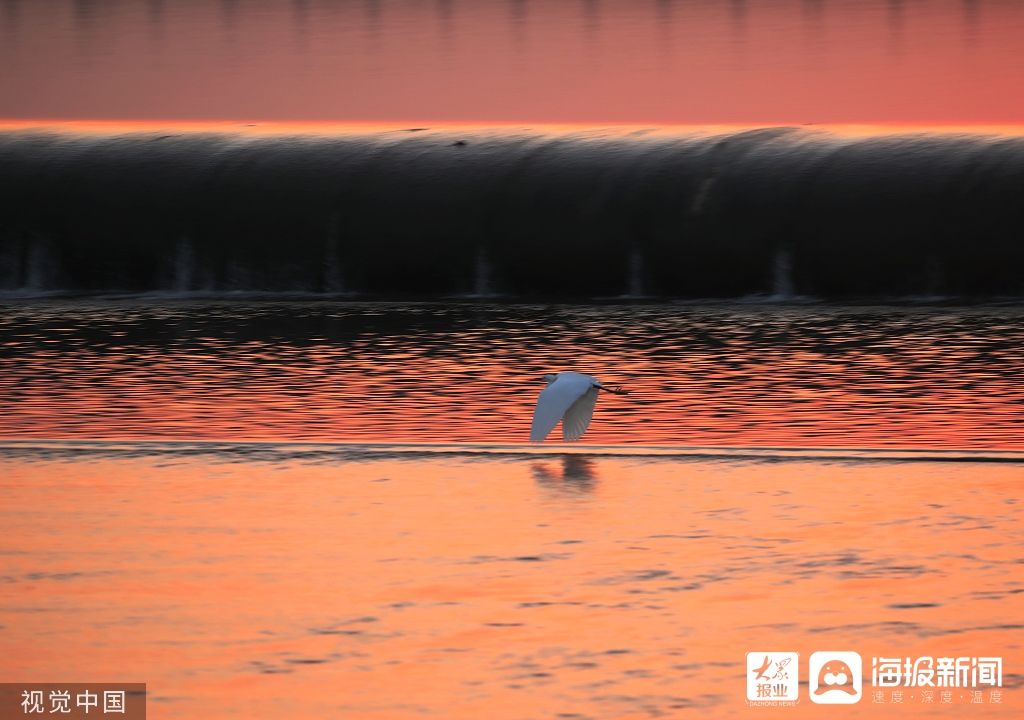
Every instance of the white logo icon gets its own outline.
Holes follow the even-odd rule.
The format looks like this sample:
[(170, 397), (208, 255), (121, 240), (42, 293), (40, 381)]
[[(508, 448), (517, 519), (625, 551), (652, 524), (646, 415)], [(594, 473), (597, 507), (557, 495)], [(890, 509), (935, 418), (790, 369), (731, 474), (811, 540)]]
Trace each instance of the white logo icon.
[(798, 654), (794, 652), (762, 651), (747, 652), (746, 659), (747, 679), (746, 677), (747, 701), (763, 703), (790, 702), (798, 700), (799, 686)]
[(850, 651), (817, 651), (810, 656), (808, 668), (809, 692), (812, 702), (820, 704), (855, 704), (862, 698), (862, 660), (858, 653)]

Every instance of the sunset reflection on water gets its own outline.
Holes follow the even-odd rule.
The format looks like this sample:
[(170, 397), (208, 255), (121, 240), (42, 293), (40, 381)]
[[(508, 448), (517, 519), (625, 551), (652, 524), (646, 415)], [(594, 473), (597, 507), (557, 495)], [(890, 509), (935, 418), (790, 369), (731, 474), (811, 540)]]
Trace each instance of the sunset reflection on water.
[(599, 444), (1022, 449), (1024, 415), (1018, 351), (1024, 340), (1019, 308), (849, 307), (794, 305), (670, 305), (546, 306), (316, 302), (39, 302), (8, 305), (0, 322), (0, 391), (4, 398), (0, 437), (241, 439), (392, 442), (520, 442), (526, 439), (533, 406), (546, 371), (579, 370), (628, 387), (628, 397), (603, 396), (584, 442)]
[[(0, 557), (0, 675), (28, 680), (87, 679), (146, 681), (153, 717), (539, 718), (730, 717), (744, 711), (746, 651), (851, 649), (870, 656), (1002, 656), (1005, 666), (1001, 702), (955, 709), (975, 717), (1011, 717), (1019, 709), (1022, 595), (1021, 457), (1020, 310), (1012, 307), (847, 307), (823, 305), (536, 305), (133, 299), (26, 300), (5, 305), (0, 327), (0, 523), (7, 539)], [(630, 395), (602, 397), (585, 443), (524, 444), (542, 373), (570, 366), (628, 386)], [(850, 717), (909, 717), (917, 709), (862, 701)], [(827, 716), (805, 698), (793, 717)]]
[[(145, 682), (151, 719), (214, 720), (638, 720), (690, 718), (1019, 718), (1024, 707), (1024, 316), (1019, 191), (1024, 173), (1024, 3), (971, 0), (686, 0), (481, 0), (0, 2), (0, 682)], [(526, 443), (544, 373), (585, 371), (629, 394), (602, 394), (582, 442)], [(1001, 658), (999, 688), (956, 688), (928, 703), (917, 689), (874, 694), (871, 658)], [(814, 651), (859, 651), (864, 661), (864, 699), (840, 712), (810, 702), (807, 661)], [(796, 707), (750, 708), (746, 653), (799, 652)]]
[(398, 121), (419, 125), (439, 121), (492, 122), (791, 123), (908, 122), (937, 123), (1020, 123), (1021, 117), (1019, 45), (1024, 16), (1020, 3), (973, 0), (857, 0), (777, 0), (762, 2), (584, 0), (579, 2), (375, 0), (353, 3), (260, 0), (184, 3), (23, 2), (7, 0), (0, 5), (0, 65), (18, 69), (0, 76), (0, 116), (18, 118), (107, 119), (111, 118)]
[[(92, 678), (145, 680), (153, 717), (539, 718), (731, 717), (746, 711), (743, 655), (762, 648), (799, 651), (803, 662), (816, 649), (851, 649), (870, 656), (1001, 655), (1005, 664), (1002, 703), (968, 707), (960, 697), (944, 716), (1011, 717), (1020, 708), (1021, 548), (1021, 464), (674, 459), (645, 456), (473, 455), (355, 457), (339, 450), (303, 460), (266, 446), (251, 460), (242, 453), (181, 453), (173, 445), (123, 446), (68, 454), (0, 446), (0, 521), (5, 529), (0, 624), (5, 649), (0, 667), (6, 678)], [(850, 717), (915, 717), (921, 705), (872, 704), (868, 691)], [(777, 711), (795, 717), (829, 717), (802, 694), (802, 705)]]

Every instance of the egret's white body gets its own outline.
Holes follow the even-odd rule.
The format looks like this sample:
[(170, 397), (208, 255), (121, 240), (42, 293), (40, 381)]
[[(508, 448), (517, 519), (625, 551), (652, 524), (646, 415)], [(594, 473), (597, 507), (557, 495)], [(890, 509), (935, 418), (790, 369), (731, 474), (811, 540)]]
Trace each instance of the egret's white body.
[(591, 420), (599, 391), (604, 390), (617, 393), (625, 393), (621, 389), (604, 386), (595, 377), (575, 372), (563, 372), (544, 376), (549, 385), (540, 393), (534, 413), (530, 436), (530, 442), (542, 442), (561, 420), (564, 438), (567, 442), (578, 440), (585, 432)]

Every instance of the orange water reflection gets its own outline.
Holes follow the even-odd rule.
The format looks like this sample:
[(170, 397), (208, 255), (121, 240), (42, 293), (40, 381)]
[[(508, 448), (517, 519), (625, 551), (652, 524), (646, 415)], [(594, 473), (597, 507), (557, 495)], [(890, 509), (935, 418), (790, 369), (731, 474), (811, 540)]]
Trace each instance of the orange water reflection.
[[(1020, 712), (1022, 580), (1021, 468), (1020, 464), (678, 461), (645, 457), (474, 457), (287, 460), (240, 461), (238, 456), (112, 453), (60, 458), (5, 455), (0, 462), (0, 516), (5, 532), (0, 601), (1, 674), (16, 681), (137, 680), (149, 682), (152, 717), (363, 717), (532, 718), (572, 712), (592, 718), (730, 717), (744, 712), (744, 653), (756, 649), (818, 650), (851, 648), (865, 655), (1002, 655), (1006, 680), (1001, 705), (928, 709), (947, 716), (1011, 717)], [(852, 717), (915, 717), (916, 709), (866, 701), (848, 711)], [(780, 709), (789, 716), (829, 717), (803, 696), (800, 707)]]
[(15, 69), (0, 76), (0, 116), (66, 118), (201, 118), (460, 121), (715, 123), (929, 122), (1020, 123), (1022, 118), (1020, 44), (1024, 13), (1019, 3), (972, 0), (890, 0), (658, 1), (596, 0), (563, 4), (496, 0), (476, 3), (380, 0), (351, 3), (255, 0), (211, 3), (7, 2), (0, 5), (0, 66)]
[(9, 305), (0, 324), (0, 391), (5, 399), (0, 436), (50, 438), (116, 438), (247, 439), (398, 442), (524, 442), (543, 373), (572, 368), (628, 386), (631, 395), (602, 397), (584, 442), (595, 444), (980, 448), (1024, 449), (1024, 391), (1019, 382), (1022, 327), (1018, 308), (852, 308), (801, 306), (521, 306), (444, 304), (161, 302), (97, 303), (46, 302)]
[[(669, 122), (637, 124), (598, 119), (590, 122), (526, 122), (488, 121), (484, 124), (449, 120), (434, 120), (421, 129), (414, 117), (370, 122), (348, 121), (285, 121), (263, 120), (245, 122), (236, 120), (138, 119), (79, 119), (27, 118), (0, 116), (0, 131), (42, 130), (79, 135), (112, 135), (161, 132), (184, 133), (219, 133), (247, 136), (322, 136), (377, 135), (381, 133), (436, 130), (480, 133), (530, 130), (539, 134), (642, 134), (649, 136), (709, 135), (734, 133), (764, 127), (749, 122), (741, 123), (706, 122), (696, 123)], [(843, 137), (868, 137), (925, 133), (986, 136), (993, 135), (1024, 136), (1024, 124), (1013, 122), (924, 121), (926, 122), (795, 123), (804, 130), (814, 130)]]

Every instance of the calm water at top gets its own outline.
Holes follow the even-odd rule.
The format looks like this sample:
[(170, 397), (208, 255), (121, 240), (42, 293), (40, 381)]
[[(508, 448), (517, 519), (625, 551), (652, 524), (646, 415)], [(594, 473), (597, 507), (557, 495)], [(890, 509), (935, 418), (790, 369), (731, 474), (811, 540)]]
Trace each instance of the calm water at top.
[(607, 444), (1024, 449), (1024, 389), (1021, 385), (1022, 309), (1014, 307), (941, 308), (726, 305), (521, 306), (517, 305), (190, 301), (38, 301), (15, 302), (0, 307), (0, 438), (110, 438), (474, 443), (525, 441), (543, 373), (568, 369), (589, 372), (630, 389), (628, 396), (602, 396), (585, 442)]
[(1024, 117), (1023, 3), (992, 0), (860, 0), (748, 0), (581, 0), (557, 2), (530, 0), (370, 0), (347, 3), (325, 0), (192, 2), (67, 0), (0, 0), (0, 117), (298, 120), (710, 123), (1020, 123)]

